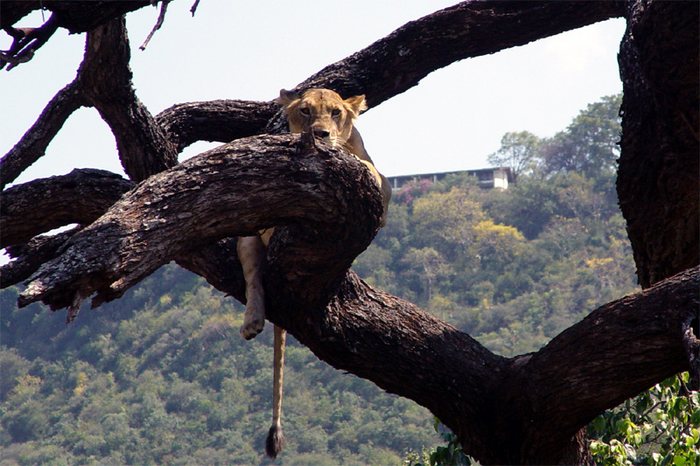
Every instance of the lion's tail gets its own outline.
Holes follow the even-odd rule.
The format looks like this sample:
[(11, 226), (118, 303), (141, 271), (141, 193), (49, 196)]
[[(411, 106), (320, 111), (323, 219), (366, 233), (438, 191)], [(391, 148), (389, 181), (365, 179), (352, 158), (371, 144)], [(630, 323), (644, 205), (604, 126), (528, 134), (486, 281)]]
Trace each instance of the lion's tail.
[(274, 364), (273, 387), (273, 424), (269, 431), (266, 443), (266, 452), (269, 457), (274, 458), (280, 453), (284, 446), (285, 440), (281, 425), (281, 419), (283, 388), (284, 362), (284, 358), (286, 343), (286, 331), (280, 327), (274, 325)]

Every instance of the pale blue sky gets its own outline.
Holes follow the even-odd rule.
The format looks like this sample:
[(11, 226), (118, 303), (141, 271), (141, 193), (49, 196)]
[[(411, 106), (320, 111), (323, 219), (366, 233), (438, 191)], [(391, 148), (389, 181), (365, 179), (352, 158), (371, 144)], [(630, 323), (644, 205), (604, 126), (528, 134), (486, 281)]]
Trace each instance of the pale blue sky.
[[(392, 175), (487, 167), (486, 155), (498, 149), (501, 136), (508, 131), (528, 130), (540, 136), (550, 136), (566, 127), (579, 110), (603, 96), (621, 92), (616, 56), (624, 28), (623, 20), (611, 20), (488, 56), (465, 60), (431, 74), (416, 87), (366, 112), (357, 122), (369, 152), (381, 172)], [(407, 0), (305, 1), (297, 2), (202, 0), (194, 19), (188, 14), (192, 0), (178, 0), (170, 5), (163, 28), (157, 32), (145, 52), (138, 49), (158, 17), (157, 8), (144, 8), (126, 16), (132, 48), (132, 67), (137, 94), (154, 115), (175, 103), (215, 99), (241, 99), (268, 100), (274, 98), (280, 88), (291, 88), (321, 68), (371, 44), (404, 23), (456, 2)], [(27, 130), (54, 93), (73, 79), (83, 53), (84, 35), (70, 36), (62, 30), (28, 62), (9, 72), (0, 71), (0, 155), (5, 154)], [(116, 154), (113, 137), (95, 110), (85, 108), (72, 116), (42, 158), (17, 181), (65, 173), (76, 167), (96, 167), (122, 173)], [(185, 157), (199, 152), (210, 145), (199, 143), (186, 150)], [(24, 25), (36, 25), (42, 15), (25, 18)], [(7, 41), (4, 36), (0, 46), (5, 49)]]

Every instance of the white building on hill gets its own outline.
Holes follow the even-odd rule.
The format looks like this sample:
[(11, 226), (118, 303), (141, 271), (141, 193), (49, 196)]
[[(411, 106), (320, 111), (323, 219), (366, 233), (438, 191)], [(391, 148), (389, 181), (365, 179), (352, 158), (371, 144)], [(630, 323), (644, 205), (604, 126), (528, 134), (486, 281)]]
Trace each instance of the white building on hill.
[(387, 177), (389, 180), (394, 191), (399, 189), (408, 182), (413, 181), (428, 180), (435, 182), (442, 180), (448, 175), (459, 174), (467, 174), (477, 177), (479, 186), (485, 189), (490, 189), (494, 188), (503, 189), (507, 189), (514, 181), (511, 169), (507, 167), (496, 167), (483, 169), (420, 174), (393, 176)]

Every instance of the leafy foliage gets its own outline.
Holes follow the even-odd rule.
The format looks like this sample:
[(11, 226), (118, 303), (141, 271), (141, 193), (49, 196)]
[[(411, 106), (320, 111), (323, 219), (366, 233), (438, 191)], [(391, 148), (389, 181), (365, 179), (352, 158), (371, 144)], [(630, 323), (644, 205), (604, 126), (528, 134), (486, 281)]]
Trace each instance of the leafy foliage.
[[(0, 387), (0, 464), (266, 464), (261, 453), (271, 414), (272, 360), (272, 336), (269, 329), (252, 342), (245, 342), (238, 334), (243, 312), (232, 300), (206, 286), (200, 279), (174, 266), (165, 267), (118, 301), (96, 311), (85, 311), (75, 323), (65, 327), (60, 316), (51, 316), (37, 305), (18, 311), (13, 304), (17, 289), (2, 292), (3, 312), (0, 318), (3, 345), (0, 349), (0, 369), (3, 375)], [(296, 342), (290, 341), (287, 353), (287, 380), (285, 394), (285, 427), (288, 437), (287, 449), (277, 464), (300, 464), (337, 465), (339, 457), (347, 464), (398, 464), (404, 451), (436, 443), (428, 412), (409, 401), (382, 393), (375, 385), (327, 367)]]
[(599, 416), (589, 425), (589, 433), (591, 437), (591, 451), (598, 464), (612, 466), (633, 464), (654, 465), (672, 465), (676, 466), (695, 465), (700, 457), (700, 394), (687, 389), (688, 373), (684, 373), (654, 386), (650, 390)]

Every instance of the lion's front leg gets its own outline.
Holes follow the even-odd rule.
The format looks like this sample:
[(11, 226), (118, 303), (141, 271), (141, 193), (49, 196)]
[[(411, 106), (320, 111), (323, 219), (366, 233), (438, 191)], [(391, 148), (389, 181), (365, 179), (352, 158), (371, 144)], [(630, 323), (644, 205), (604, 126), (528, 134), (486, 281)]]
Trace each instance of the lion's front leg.
[(244, 322), (240, 329), (240, 334), (246, 339), (252, 339), (262, 331), (264, 326), (265, 316), (264, 291), (262, 281), (262, 275), (266, 252), (265, 246), (259, 236), (250, 236), (246, 237), (239, 237), (237, 243), (237, 253), (242, 266), (246, 285), (245, 296), (246, 294), (246, 308), (244, 316)]

